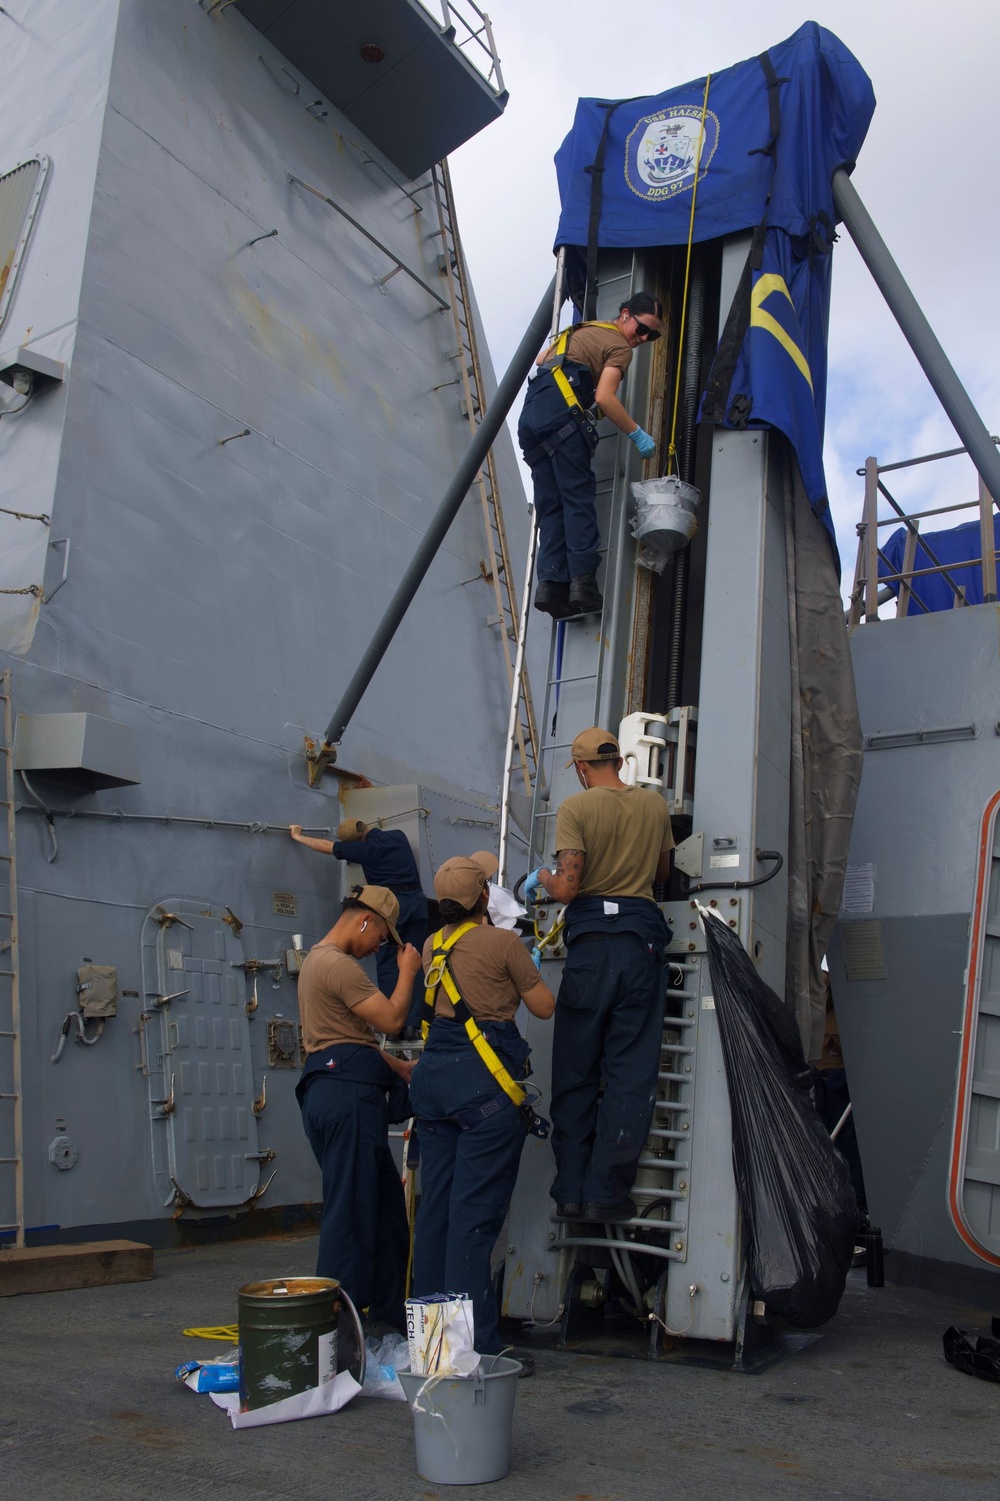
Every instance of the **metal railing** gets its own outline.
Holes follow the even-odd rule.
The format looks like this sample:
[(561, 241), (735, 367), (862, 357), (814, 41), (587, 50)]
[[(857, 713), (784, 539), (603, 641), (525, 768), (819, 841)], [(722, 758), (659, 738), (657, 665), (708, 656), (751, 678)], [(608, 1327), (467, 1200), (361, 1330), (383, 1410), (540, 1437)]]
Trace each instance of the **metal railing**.
[[(865, 480), (863, 516), (857, 527), (858, 551), (852, 592), (846, 614), (849, 627), (879, 619), (879, 607), (895, 599), (897, 617), (931, 612), (915, 580), (937, 576), (951, 592), (954, 607), (968, 606), (969, 569), (981, 569), (983, 602), (997, 601), (997, 553), (994, 528), (994, 499), (978, 474), (978, 498), (910, 512), (892, 494), (882, 476), (969, 452), (961, 447), (882, 465), (872, 456), (856, 473)], [(942, 562), (918, 523), (927, 518), (971, 511), (977, 513), (980, 529), (980, 556)], [(884, 527), (907, 529), (902, 559), (898, 567), (879, 543), (879, 533)], [(918, 546), (930, 566), (916, 566)], [(890, 514), (879, 516), (880, 500), (888, 505)], [(964, 573), (965, 583), (954, 576)], [(993, 444), (1000, 444), (1000, 438), (992, 437)]]
[(499, 56), (497, 52), (489, 16), (470, 0), (421, 0), (424, 9), (431, 13), (441, 12), (445, 31), (453, 31), (456, 46), (499, 95), (505, 91)]

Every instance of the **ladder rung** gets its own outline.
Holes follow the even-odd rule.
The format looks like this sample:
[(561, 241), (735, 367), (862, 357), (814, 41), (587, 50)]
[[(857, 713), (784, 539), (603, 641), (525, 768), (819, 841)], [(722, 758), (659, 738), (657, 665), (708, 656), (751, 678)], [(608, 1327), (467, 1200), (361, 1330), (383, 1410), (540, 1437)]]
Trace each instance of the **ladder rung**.
[(15, 1031), (0, 1030), (0, 1038), (16, 1039), (19, 1034)]
[(20, 1163), (21, 1159), (17, 1157), (0, 1157), (0, 1165), (16, 1165)]
[(16, 972), (13, 970), (0, 969), (0, 978), (6, 977), (7, 978), (14, 978)]

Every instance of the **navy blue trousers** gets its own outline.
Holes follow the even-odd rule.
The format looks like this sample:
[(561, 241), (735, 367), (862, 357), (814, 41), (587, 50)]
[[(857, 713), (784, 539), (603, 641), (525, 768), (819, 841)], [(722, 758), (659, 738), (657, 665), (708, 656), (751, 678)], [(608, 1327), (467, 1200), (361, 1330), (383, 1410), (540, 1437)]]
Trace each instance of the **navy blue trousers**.
[(556, 1176), (549, 1193), (558, 1202), (618, 1203), (629, 1195), (654, 1114), (665, 1010), (665, 975), (661, 960), (651, 955), (637, 934), (582, 935), (571, 942), (558, 995), (554, 1021), (551, 1107)]
[[(476, 1351), (495, 1354), (504, 1346), (498, 1331), (497, 1297), (491, 1270), (491, 1254), (508, 1210), (527, 1130), (522, 1118), (506, 1097), (494, 1112), (465, 1127), (453, 1118), (495, 1099), (499, 1089), (458, 1022), (437, 1017), (409, 1085), (420, 1145), (421, 1195), (415, 1232), (412, 1290), (416, 1297), (441, 1292), (461, 1293), (473, 1299)], [(515, 1077), (520, 1077), (528, 1051), (513, 1023), (483, 1023), (480, 1028)]]
[(302, 1122), (322, 1173), (323, 1201), (316, 1275), (339, 1280), (358, 1309), (369, 1309), (369, 1317), (405, 1331), (405, 1280), (409, 1239), (403, 1187), (388, 1145), (388, 1119), (385, 1093), (375, 1085), (328, 1077), (319, 1071), (310, 1081), (302, 1102)]
[[(396, 927), (404, 943), (410, 943), (420, 952), (430, 930), (427, 899), (423, 892), (398, 892), (399, 918)], [(376, 950), (376, 969), (379, 989), (390, 998), (399, 979), (396, 946), (390, 942)], [(425, 986), (422, 972), (418, 971), (414, 981), (408, 1013), (403, 1026), (416, 1027), (420, 1025)]]
[(591, 463), (591, 448), (581, 431), (574, 431), (561, 442), (552, 454), (526, 458), (537, 450), (542, 438), (570, 419), (570, 410), (549, 378), (541, 375), (531, 382), (519, 421), (518, 438), (532, 475), (534, 504), (539, 531), (537, 574), (538, 581), (561, 581), (594, 575), (600, 561), (600, 536), (596, 514), (596, 482)]

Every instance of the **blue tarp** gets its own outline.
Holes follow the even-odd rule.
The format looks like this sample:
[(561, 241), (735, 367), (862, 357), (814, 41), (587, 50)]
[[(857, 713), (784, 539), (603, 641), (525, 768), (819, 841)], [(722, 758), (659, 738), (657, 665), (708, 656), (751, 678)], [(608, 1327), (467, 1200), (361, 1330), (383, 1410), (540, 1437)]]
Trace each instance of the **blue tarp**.
[(871, 82), (855, 58), (832, 33), (810, 21), (768, 53), (711, 76), (700, 156), (698, 150), (705, 85), (703, 78), (658, 95), (623, 101), (580, 99), (573, 128), (555, 156), (562, 208), (555, 244), (586, 247), (591, 210), (592, 166), (607, 122), (597, 243), (603, 247), (640, 247), (687, 243), (696, 166), (699, 173), (693, 239), (699, 241), (756, 229), (754, 257), (716, 367), (714, 399), (703, 414), (728, 427), (775, 425), (794, 445), (809, 499), (831, 529), (822, 460), (831, 251), (835, 218), (831, 179), (839, 165), (852, 166), (868, 129), (875, 102)]
[[(976, 520), (950, 529), (928, 533), (925, 539), (934, 556), (934, 561), (919, 541), (916, 547), (912, 569), (917, 570), (934, 567), (936, 562), (945, 565), (956, 585), (964, 590), (967, 603), (971, 605), (984, 603), (982, 571), (978, 560), (982, 557), (980, 523)], [(912, 579), (911, 589), (930, 613), (949, 609), (956, 605), (955, 592), (939, 573)], [(878, 564), (879, 578), (901, 572), (908, 529), (900, 526), (881, 548), (889, 566), (880, 558)], [(994, 548), (1000, 547), (1000, 513), (993, 516)], [(907, 613), (911, 616), (923, 614), (920, 604), (911, 599)], [(889, 585), (898, 596), (900, 583), (892, 580)]]

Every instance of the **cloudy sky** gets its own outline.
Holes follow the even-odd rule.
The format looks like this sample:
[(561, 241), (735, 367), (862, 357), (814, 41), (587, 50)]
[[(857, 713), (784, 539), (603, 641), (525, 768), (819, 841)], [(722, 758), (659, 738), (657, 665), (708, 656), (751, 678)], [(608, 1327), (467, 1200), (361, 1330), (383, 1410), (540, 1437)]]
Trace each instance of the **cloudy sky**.
[[(811, 18), (839, 35), (872, 78), (878, 105), (852, 180), (990, 431), (1000, 432), (1000, 299), (997, 240), (1000, 223), (1000, 79), (997, 74), (1000, 10), (985, 1), (832, 0), (814, 11), (780, 0), (763, 7), (720, 0), (715, 5), (669, 6), (658, 0), (487, 0), (511, 102), (503, 118), (451, 157), (461, 230), (496, 369), (503, 371), (552, 272), (551, 247), (559, 209), (552, 155), (571, 125), (577, 96), (627, 97), (657, 93), (758, 54)], [(845, 231), (835, 250), (825, 464), (847, 583), (853, 571), (862, 488), (854, 472), (871, 453), (884, 462), (957, 445), (958, 440)], [(912, 508), (975, 496), (975, 478), (967, 458), (926, 466), (899, 480), (894, 493)]]

